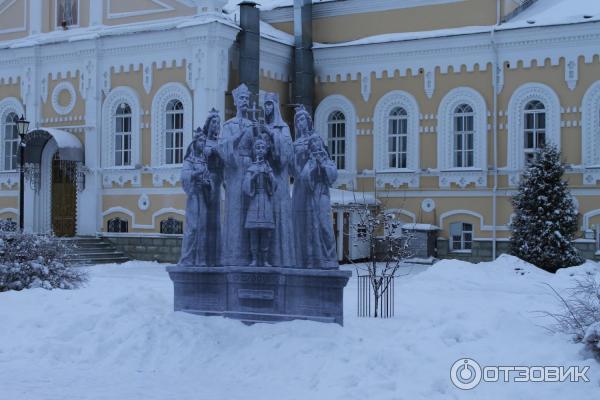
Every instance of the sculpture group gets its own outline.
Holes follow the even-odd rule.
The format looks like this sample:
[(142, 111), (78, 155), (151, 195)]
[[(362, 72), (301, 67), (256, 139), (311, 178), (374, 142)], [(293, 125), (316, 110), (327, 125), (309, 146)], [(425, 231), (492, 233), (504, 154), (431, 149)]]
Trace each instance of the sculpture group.
[[(317, 269), (337, 269), (336, 239), (333, 230), (329, 190), (337, 178), (337, 169), (320, 135), (314, 131), (311, 115), (301, 106), (296, 109), (294, 120), (296, 139), (293, 143), (289, 127), (281, 117), (278, 95), (266, 92), (259, 107), (250, 106), (251, 93), (243, 83), (232, 92), (237, 111), (235, 117), (225, 122), (221, 133), (221, 121), (217, 110), (211, 111), (203, 127), (196, 130), (193, 140), (187, 150), (182, 171), (182, 185), (187, 195), (185, 232), (179, 266), (202, 267), (230, 266), (273, 267)], [(223, 189), (225, 201), (221, 216), (221, 193)], [(290, 188), (290, 177), (294, 179), (292, 194)]]

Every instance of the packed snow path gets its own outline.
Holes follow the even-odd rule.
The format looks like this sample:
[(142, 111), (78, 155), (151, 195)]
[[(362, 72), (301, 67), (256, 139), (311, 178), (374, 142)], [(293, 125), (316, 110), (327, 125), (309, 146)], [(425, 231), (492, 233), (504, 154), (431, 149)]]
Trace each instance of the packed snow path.
[[(552, 276), (510, 257), (502, 257), (498, 262), (476, 265), (454, 261), (443, 261), (430, 268), (415, 267), (410, 274), (398, 280), (396, 291), (396, 318), (389, 320), (360, 319), (356, 317), (356, 281), (352, 278), (345, 292), (345, 327), (300, 321), (272, 325), (262, 324), (247, 326), (237, 321), (202, 317), (172, 312), (172, 285), (162, 264), (132, 262), (119, 266), (90, 267), (90, 281), (86, 288), (70, 291), (37, 289), (20, 292), (0, 293), (0, 398), (24, 400), (71, 400), (303, 399), (428, 399), (546, 399), (596, 400), (600, 391), (600, 365), (582, 352), (582, 345), (572, 343), (566, 335), (549, 333), (543, 326), (548, 322), (537, 315), (536, 310), (554, 310), (557, 304), (545, 282), (560, 290), (572, 285), (573, 274), (600, 270), (593, 262)], [(590, 365), (589, 383), (483, 383), (470, 392), (454, 388), (449, 378), (451, 365), (461, 357), (473, 358), (483, 365)]]

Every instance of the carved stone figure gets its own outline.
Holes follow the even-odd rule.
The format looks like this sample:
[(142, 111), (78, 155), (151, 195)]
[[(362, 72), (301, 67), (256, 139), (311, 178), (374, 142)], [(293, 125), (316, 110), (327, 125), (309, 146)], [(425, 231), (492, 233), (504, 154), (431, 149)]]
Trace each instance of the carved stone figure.
[(206, 136), (205, 154), (207, 159), (207, 164), (212, 188), (208, 202), (207, 231), (211, 236), (208, 242), (207, 257), (208, 266), (213, 266), (220, 265), (221, 247), (221, 185), (223, 181), (223, 162), (218, 153), (218, 140), (221, 128), (221, 119), (217, 110), (212, 109), (207, 118), (202, 131)]
[(293, 151), (291, 134), (288, 126), (281, 117), (279, 99), (277, 93), (265, 93), (263, 101), (264, 117), (264, 131), (268, 134), (270, 143), (270, 152), (268, 159), (274, 173), (276, 185), (272, 199), (273, 205), (275, 224), (270, 246), (270, 258), (272, 265), (282, 267), (295, 267), (295, 255), (292, 219), (292, 205), (290, 193), (290, 171), (293, 161)]
[(243, 188), (244, 192), (250, 199), (248, 209), (246, 213), (245, 227), (250, 233), (250, 244), (252, 261), (249, 266), (263, 266), (270, 267), (271, 263), (269, 261), (272, 233), (275, 227), (274, 211), (273, 209), (272, 198), (276, 189), (277, 183), (271, 167), (265, 158), (267, 151), (267, 144), (262, 138), (257, 138), (254, 145), (255, 160), (252, 165), (248, 168), (243, 183)]
[(312, 119), (307, 111), (302, 107), (296, 110), (295, 121), (296, 133), (298, 137), (294, 144), (294, 174), (295, 180), (292, 200), (297, 267), (301, 268), (338, 269), (335, 236), (333, 230), (332, 214), (329, 189), (337, 178), (337, 169), (321, 137), (313, 132)]
[(244, 225), (248, 203), (247, 199), (242, 190), (242, 183), (248, 168), (252, 163), (252, 153), (256, 123), (246, 118), (249, 107), (250, 93), (246, 85), (242, 84), (232, 92), (237, 110), (236, 117), (225, 122), (221, 136), (218, 142), (218, 151), (223, 164), (223, 176), (226, 195), (225, 200), (222, 240), (226, 247), (222, 250), (221, 263), (226, 266), (247, 266), (250, 261), (249, 234)]
[(209, 265), (208, 254), (208, 243), (215, 239), (208, 230), (208, 218), (212, 187), (205, 151), (206, 137), (203, 132), (195, 136), (188, 148), (184, 160), (181, 178), (183, 188), (187, 195), (186, 210), (186, 221), (180, 261), (178, 265), (187, 266), (203, 267)]

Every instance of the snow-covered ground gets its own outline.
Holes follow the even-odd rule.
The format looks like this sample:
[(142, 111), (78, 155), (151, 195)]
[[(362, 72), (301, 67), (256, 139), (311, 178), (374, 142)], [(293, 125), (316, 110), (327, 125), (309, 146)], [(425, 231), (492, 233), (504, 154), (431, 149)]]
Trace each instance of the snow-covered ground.
[[(396, 317), (389, 320), (360, 319), (356, 317), (356, 280), (351, 280), (345, 292), (345, 327), (300, 321), (271, 325), (263, 324), (248, 326), (234, 320), (200, 317), (172, 312), (172, 286), (162, 264), (138, 262), (90, 268), (90, 281), (86, 288), (70, 291), (34, 289), (29, 291), (0, 293), (0, 398), (24, 400), (237, 399), (428, 399), (546, 399), (596, 400), (600, 391), (600, 365), (562, 334), (552, 334), (543, 327), (549, 323), (535, 312), (554, 309), (558, 306), (546, 282), (561, 291), (572, 285), (574, 277), (586, 270), (600, 273), (599, 265), (592, 263), (551, 275), (507, 256), (494, 263), (476, 265), (455, 261), (443, 261), (432, 267), (407, 268), (408, 274), (398, 280), (396, 291)], [(449, 378), (451, 365), (462, 357), (471, 357), (483, 365), (571, 365), (590, 366), (589, 383), (483, 383), (470, 392), (454, 388)]]

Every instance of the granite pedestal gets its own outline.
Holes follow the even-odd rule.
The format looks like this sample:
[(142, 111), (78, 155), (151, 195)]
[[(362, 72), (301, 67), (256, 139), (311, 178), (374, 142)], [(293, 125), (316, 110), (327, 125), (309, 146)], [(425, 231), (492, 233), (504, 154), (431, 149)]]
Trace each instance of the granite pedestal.
[(351, 271), (260, 267), (193, 267), (169, 266), (167, 270), (174, 285), (174, 310), (208, 316), (220, 316), (242, 320), (247, 323), (288, 321), (298, 319), (343, 324), (343, 291), (351, 275)]

